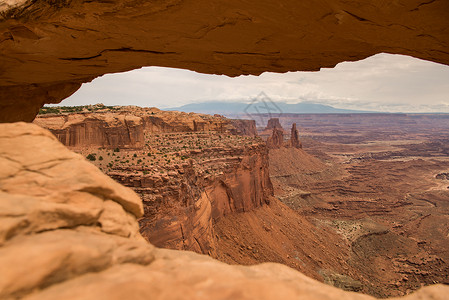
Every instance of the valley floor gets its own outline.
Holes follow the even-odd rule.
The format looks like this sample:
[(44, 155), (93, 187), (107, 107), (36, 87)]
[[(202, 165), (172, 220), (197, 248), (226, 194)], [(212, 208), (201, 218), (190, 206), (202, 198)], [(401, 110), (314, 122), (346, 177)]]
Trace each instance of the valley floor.
[[(363, 125), (340, 122), (332, 123), (332, 118), (327, 117), (327, 126), (302, 127), (304, 151), (295, 149), (270, 149), (270, 173), (276, 196), (284, 203), (321, 230), (335, 233), (340, 238), (338, 242), (347, 271), (332, 270), (333, 274), (324, 274), (323, 280), (339, 285), (338, 281), (349, 277), (360, 283), (360, 291), (380, 297), (402, 295), (432, 283), (449, 283), (449, 182), (444, 174), (449, 170), (449, 145), (446, 138), (449, 128), (446, 119), (434, 120), (428, 126), (417, 124), (405, 127), (391, 118), (390, 122), (371, 123)], [(327, 256), (324, 260), (334, 258), (333, 243), (326, 240)], [(437, 123), (439, 130), (434, 130)]]

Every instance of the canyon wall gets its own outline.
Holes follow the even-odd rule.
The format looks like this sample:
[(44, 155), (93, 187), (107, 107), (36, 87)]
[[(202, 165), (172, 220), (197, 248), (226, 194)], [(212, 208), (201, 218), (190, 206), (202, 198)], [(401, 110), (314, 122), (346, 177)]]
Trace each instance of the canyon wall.
[[(127, 172), (112, 172), (108, 174), (113, 178), (126, 186), (132, 187), (143, 199), (145, 211), (144, 215), (140, 220), (142, 235), (158, 247), (192, 251), (215, 256), (218, 250), (215, 246), (215, 235), (213, 229), (213, 224), (228, 214), (249, 211), (268, 203), (273, 194), (272, 187), (268, 172), (268, 152), (264, 142), (250, 147), (212, 148), (201, 150), (193, 150), (189, 154), (192, 158), (187, 162), (175, 166), (165, 175), (134, 175)], [(194, 166), (196, 157), (206, 154), (214, 157), (201, 163), (205, 170), (197, 171)], [(208, 168), (214, 168), (215, 174), (211, 175)]]
[[(46, 109), (44, 114), (35, 119), (34, 123), (48, 129), (64, 144), (85, 155), (109, 163), (101, 169), (117, 181), (134, 189), (144, 201), (145, 215), (139, 220), (142, 235), (158, 247), (192, 251), (217, 256), (213, 226), (220, 218), (228, 214), (249, 211), (268, 203), (273, 191), (268, 172), (268, 151), (264, 142), (254, 137), (255, 133), (255, 122), (251, 120), (230, 120), (218, 115), (214, 116), (173, 111), (162, 111), (156, 108), (124, 107), (108, 107), (99, 104), (85, 107), (67, 107)], [(146, 161), (149, 154), (163, 160), (158, 162), (163, 171), (157, 173)], [(206, 147), (212, 136), (218, 139)], [(112, 155), (121, 157), (119, 161), (111, 159)], [(178, 158), (178, 163), (168, 164), (168, 159), (174, 162)], [(145, 165), (138, 164), (137, 160), (144, 161)], [(76, 109), (80, 111), (65, 113)], [(106, 149), (114, 149), (113, 153)], [(166, 158), (170, 152), (170, 158)]]
[(163, 111), (156, 108), (124, 107), (119, 110), (128, 112), (143, 118), (145, 133), (170, 132), (185, 132), (208, 131), (213, 131), (222, 132), (226, 130), (229, 125), (229, 120), (221, 116), (214, 116), (203, 114), (179, 112), (177, 111)]
[[(374, 300), (370, 296), (347, 292), (311, 279), (294, 270), (279, 264), (264, 264), (250, 267), (226, 265), (209, 257), (188, 252), (158, 249), (143, 240), (139, 233), (136, 219), (142, 215), (143, 209), (140, 199), (131, 189), (124, 187), (105, 175), (79, 155), (68, 150), (48, 131), (33, 124), (0, 124), (0, 194), (1, 200), (0, 227), (0, 299), (50, 300), (55, 299), (117, 300), (126, 298), (137, 299), (225, 299), (233, 298), (252, 299), (282, 299), (329, 300), (335, 299)], [(403, 300), (433, 299), (444, 300), (449, 292), (449, 288), (444, 285), (434, 285), (407, 296)]]
[(142, 148), (144, 144), (144, 124), (142, 118), (131, 115), (107, 113), (103, 114), (99, 113), (93, 114), (71, 114), (56, 116), (41, 116), (35, 119), (34, 123), (40, 126), (48, 129), (65, 145), (74, 148), (102, 147), (107, 148)]
[[(61, 108), (55, 108), (63, 111), (58, 113), (41, 114), (35, 119), (34, 123), (49, 130), (65, 145), (72, 148), (102, 147), (111, 149), (115, 148), (138, 149), (144, 147), (144, 135), (171, 132), (205, 132), (209, 131), (220, 132), (228, 131), (233, 134), (249, 136), (257, 136), (255, 122), (251, 120), (230, 120), (221, 116), (213, 116), (202, 114), (188, 113), (173, 111), (162, 111), (156, 108), (144, 108), (128, 106), (122, 107), (108, 107), (102, 104), (77, 108), (82, 112), (74, 113), (67, 113)], [(75, 107), (65, 109), (74, 110)]]
[(258, 135), (257, 133), (256, 124), (255, 120), (235, 119), (230, 119), (230, 123), (233, 128), (233, 130), (231, 127), (231, 133), (236, 134), (248, 136), (252, 136), (253, 137)]
[(0, 9), (0, 50), (2, 57), (0, 68), (0, 121), (32, 120), (44, 103), (56, 103), (69, 96), (85, 82), (107, 73), (122, 72), (146, 66), (158, 66), (182, 68), (204, 73), (234, 76), (251, 74), (258, 75), (264, 72), (315, 71), (323, 67), (334, 67), (338, 62), (359, 60), (378, 53), (404, 54), (449, 65), (449, 38), (446, 30), (449, 26), (449, 2), (444, 0), (428, 1), (419, 0), (403, 1), (329, 0), (300, 2), (292, 0), (235, 1), (223, 0), (211, 2), (206, 0), (188, 1), (171, 0), (154, 2), (127, 0), (101, 1), (38, 1), (10, 0), (3, 3)]

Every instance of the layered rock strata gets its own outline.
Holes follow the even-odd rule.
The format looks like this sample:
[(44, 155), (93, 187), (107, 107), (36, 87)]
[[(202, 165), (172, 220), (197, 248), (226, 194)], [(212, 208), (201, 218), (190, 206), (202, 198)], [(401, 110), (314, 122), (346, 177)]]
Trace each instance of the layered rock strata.
[(162, 111), (156, 108), (143, 108), (131, 106), (123, 107), (107, 107), (101, 104), (82, 107), (56, 107), (43, 109), (44, 113), (39, 115), (33, 122), (49, 130), (66, 146), (77, 149), (93, 147), (137, 149), (142, 149), (144, 145), (144, 134), (151, 134), (169, 132), (205, 132), (209, 131), (220, 132), (228, 131), (233, 134), (248, 136), (257, 136), (255, 122), (251, 120), (230, 120), (220, 116), (169, 111)]
[[(296, 123), (293, 124), (291, 130), (290, 139), (284, 142), (284, 133), (283, 128), (279, 129), (280, 124), (278, 119), (274, 119), (270, 119), (268, 123), (267, 128), (272, 128), (271, 134), (267, 139), (267, 144), (268, 148), (273, 149), (278, 149), (283, 147), (287, 147), (298, 148), (298, 149), (302, 148), (302, 144), (299, 138), (299, 133), (296, 127)], [(265, 132), (268, 130), (266, 129), (263, 131)], [(275, 122), (269, 122), (272, 120)]]
[(267, 144), (268, 148), (272, 149), (276, 149), (284, 146), (284, 135), (283, 130), (277, 129), (278, 128), (273, 128), (272, 131), (271, 136), (269, 136), (267, 140)]
[[(217, 146), (205, 147), (176, 151), (175, 140), (181, 139), (180, 135), (165, 134), (158, 136), (166, 142), (158, 145), (155, 141), (149, 143), (154, 151), (164, 151), (170, 160), (168, 164), (156, 164), (151, 167), (137, 166), (115, 167), (106, 173), (110, 176), (125, 185), (133, 188), (143, 199), (145, 211), (143, 218), (139, 220), (142, 235), (154, 244), (165, 248), (190, 250), (200, 253), (216, 256), (215, 237), (212, 225), (227, 214), (249, 211), (268, 203), (273, 192), (268, 172), (268, 153), (264, 142), (260, 140), (251, 141), (247, 144), (231, 146), (219, 145), (218, 141), (212, 142)], [(198, 138), (210, 141), (215, 133)], [(235, 142), (239, 142), (238, 137), (228, 136)], [(183, 140), (188, 139), (184, 135)]]
[(121, 72), (145, 66), (161, 66), (182, 68), (204, 73), (234, 76), (245, 74), (257, 75), (267, 71), (277, 72), (318, 70), (322, 67), (334, 67), (338, 62), (359, 60), (381, 52), (408, 55), (449, 65), (449, 38), (445, 29), (449, 27), (449, 4), (446, 0), (427, 1), (419, 0), (394, 2), (358, 0), (354, 1), (330, 0), (303, 2), (288, 0), (274, 1), (220, 1), (212, 3), (204, 0), (189, 2), (174, 0), (153, 2), (126, 0), (104, 1), (38, 1), (10, 0), (2, 3), (0, 18), (0, 50), (2, 57), (0, 68), (0, 121), (26, 120), (31, 121), (42, 104), (58, 102), (72, 94), (82, 84), (106, 73)]
[(253, 137), (258, 135), (257, 132), (256, 124), (255, 120), (235, 119), (230, 119), (230, 124), (234, 127), (229, 130), (233, 134), (248, 136), (252, 136)]
[(44, 115), (35, 119), (34, 123), (50, 130), (64, 145), (74, 148), (102, 147), (107, 148), (133, 148), (135, 149), (142, 148), (144, 144), (144, 123), (141, 117), (128, 114), (104, 113), (76, 113), (78, 114), (53, 115)]
[(279, 118), (270, 118), (267, 123), (267, 127), (266, 125), (265, 130), (267, 130), (271, 131), (272, 129), (276, 129), (284, 131), (283, 130), (283, 128), (281, 124), (280, 123)]
[[(31, 124), (17, 123), (0, 125), (0, 193), (2, 209), (0, 215), (0, 271), (0, 299), (121, 299), (125, 298), (142, 299), (226, 299), (237, 297), (243, 299), (274, 299), (281, 296), (285, 299), (375, 299), (369, 296), (346, 292), (311, 279), (285, 266), (277, 264), (266, 264), (250, 267), (230, 266), (207, 257), (189, 252), (156, 249), (140, 237), (136, 217), (142, 216), (142, 205), (138, 196), (131, 190), (113, 181), (79, 155), (69, 151), (49, 132)], [(421, 290), (403, 299), (412, 300), (429, 298), (443, 300), (449, 291), (448, 286), (436, 285)]]

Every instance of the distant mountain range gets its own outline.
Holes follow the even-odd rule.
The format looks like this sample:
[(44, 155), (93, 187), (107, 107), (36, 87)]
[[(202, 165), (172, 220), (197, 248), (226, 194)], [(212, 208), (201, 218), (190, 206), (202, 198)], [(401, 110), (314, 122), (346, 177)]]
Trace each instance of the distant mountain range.
[(205, 102), (187, 104), (182, 106), (165, 109), (166, 110), (173, 110), (185, 112), (192, 112), (208, 114), (220, 114), (226, 116), (234, 117), (240, 115), (259, 113), (266, 113), (271, 112), (272, 114), (291, 113), (313, 114), (328, 113), (375, 113), (375, 111), (352, 110), (335, 108), (329, 105), (317, 104), (319, 103), (303, 102), (292, 104), (281, 102), (267, 102), (266, 105), (262, 102), (254, 103), (217, 101), (207, 101)]

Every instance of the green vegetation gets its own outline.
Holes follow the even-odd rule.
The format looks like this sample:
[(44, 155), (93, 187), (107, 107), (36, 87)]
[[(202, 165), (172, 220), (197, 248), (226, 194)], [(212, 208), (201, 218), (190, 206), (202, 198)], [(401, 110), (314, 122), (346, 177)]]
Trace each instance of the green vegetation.
[(91, 154), (93, 153), (89, 154), (86, 156), (87, 159), (91, 161), (95, 161), (96, 159), (96, 154), (95, 153)]
[(87, 111), (90, 112), (101, 110), (105, 110), (114, 111), (120, 110), (120, 108), (118, 107), (110, 106), (106, 106), (102, 104), (95, 104), (97, 105), (77, 106), (61, 106), (49, 107), (45, 106), (39, 110), (39, 114), (43, 115), (44, 114), (59, 114), (76, 113), (83, 112)]

